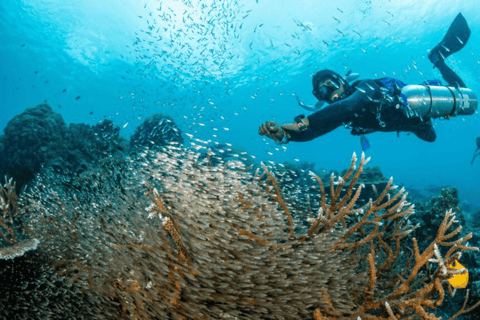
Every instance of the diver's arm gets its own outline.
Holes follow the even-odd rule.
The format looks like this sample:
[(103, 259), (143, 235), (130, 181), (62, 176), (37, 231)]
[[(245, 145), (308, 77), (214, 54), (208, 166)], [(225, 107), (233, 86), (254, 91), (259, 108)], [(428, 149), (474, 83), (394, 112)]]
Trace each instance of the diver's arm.
[(289, 141), (309, 141), (317, 137), (325, 134), (337, 128), (343, 124), (349, 122), (350, 117), (353, 116), (354, 110), (365, 102), (363, 96), (360, 92), (356, 92), (349, 97), (343, 100), (331, 104), (319, 110), (305, 118), (303, 118), (303, 122), (306, 128), (302, 131), (303, 127), (299, 128), (297, 123), (290, 123), (282, 125), (282, 127), (289, 135)]
[(332, 131), (342, 125), (350, 122), (356, 113), (358, 114), (376, 97), (379, 87), (372, 80), (366, 80), (357, 86), (357, 90), (347, 98), (326, 106), (312, 114), (303, 120), (306, 129), (302, 126), (298, 127), (298, 122), (281, 125), (289, 136), (289, 141), (308, 141)]
[(303, 119), (306, 129), (302, 131), (298, 127), (297, 123), (288, 123), (281, 126), (286, 131), (289, 136), (289, 141), (310, 141), (335, 129), (342, 125), (340, 113), (333, 108), (341, 107), (337, 104), (342, 103), (342, 108), (346, 108), (344, 105), (345, 101), (341, 101), (328, 106), (314, 113)]
[(435, 65), (442, 75), (442, 76), (449, 86), (464, 88), (467, 88), (466, 84), (463, 81), (456, 72), (452, 70), (449, 66), (447, 66), (444, 60), (439, 60)]

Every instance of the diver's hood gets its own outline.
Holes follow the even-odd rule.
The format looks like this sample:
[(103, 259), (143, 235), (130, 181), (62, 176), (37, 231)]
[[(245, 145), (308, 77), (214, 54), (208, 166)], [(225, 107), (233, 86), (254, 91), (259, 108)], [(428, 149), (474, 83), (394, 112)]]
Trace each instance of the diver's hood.
[(314, 88), (317, 88), (319, 84), (329, 79), (336, 82), (336, 83), (343, 82), (341, 83), (346, 82), (339, 74), (331, 70), (325, 69), (318, 72), (313, 76), (312, 80), (312, 84)]

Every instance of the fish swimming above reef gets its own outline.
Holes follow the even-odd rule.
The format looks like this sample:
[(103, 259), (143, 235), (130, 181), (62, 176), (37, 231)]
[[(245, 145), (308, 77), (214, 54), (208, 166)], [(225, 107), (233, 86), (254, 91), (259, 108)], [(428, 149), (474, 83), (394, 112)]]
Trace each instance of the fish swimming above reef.
[[(407, 235), (417, 228), (407, 219), (414, 211), (414, 205), (408, 202), (404, 188), (396, 189), (391, 178), (382, 191), (366, 205), (358, 205), (357, 200), (365, 185), (357, 182), (368, 160), (363, 153), (359, 164), (354, 153), (348, 170), (341, 176), (332, 175), (329, 196), (320, 177), (312, 173), (311, 180), (316, 187), (309, 198), (300, 195), (301, 185), (283, 180), (282, 175), (262, 163), (254, 170), (238, 160), (225, 160), (213, 150), (203, 154), (175, 143), (152, 151), (150, 147), (129, 158), (107, 158), (73, 178), (53, 170), (45, 171), (22, 199), (20, 212), (45, 257), (39, 269), (45, 276), (29, 285), (29, 291), (17, 290), (15, 302), (7, 304), (0, 294), (0, 318), (13, 319), (13, 314), (20, 310), (34, 319), (43, 319), (46, 313), (69, 318), (118, 319), (122, 318), (195, 319), (201, 314), (207, 318), (264, 319), (266, 314), (276, 319), (366, 319), (381, 313), (390, 315), (391, 319), (412, 318), (436, 308), (444, 299), (445, 276), (453, 278), (464, 274), (459, 262), (450, 268), (446, 267), (465, 250), (479, 250), (466, 246), (471, 234), (458, 239), (456, 231), (448, 230), (456, 221), (455, 214), (448, 209), (432, 244), (421, 250), (415, 238), (409, 240)], [(145, 133), (164, 129), (168, 118), (160, 117), (150, 123)], [(446, 269), (446, 273), (435, 272), (425, 281), (423, 272), (429, 262)], [(36, 303), (37, 308), (28, 308), (36, 296), (55, 303)], [(443, 257), (438, 249), (439, 244), (447, 246), (448, 253)], [(392, 285), (399, 276), (413, 281)], [(375, 303), (386, 296), (391, 297), (387, 303)], [(415, 257), (409, 253), (413, 242)], [(458, 315), (471, 309), (459, 310)], [(216, 164), (211, 157), (219, 157)]]

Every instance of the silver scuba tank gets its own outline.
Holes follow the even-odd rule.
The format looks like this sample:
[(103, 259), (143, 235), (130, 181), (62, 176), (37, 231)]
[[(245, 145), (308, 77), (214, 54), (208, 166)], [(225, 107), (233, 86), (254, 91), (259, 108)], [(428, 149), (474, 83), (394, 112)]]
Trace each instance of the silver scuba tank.
[(441, 86), (415, 85), (408, 85), (403, 87), (401, 93), (406, 96), (408, 103), (406, 110), (406, 115), (410, 117), (418, 116), (422, 118), (428, 117), (433, 118), (457, 116), (458, 115), (469, 115), (474, 114), (478, 106), (478, 100), (475, 94), (471, 89), (465, 88), (460, 88)]

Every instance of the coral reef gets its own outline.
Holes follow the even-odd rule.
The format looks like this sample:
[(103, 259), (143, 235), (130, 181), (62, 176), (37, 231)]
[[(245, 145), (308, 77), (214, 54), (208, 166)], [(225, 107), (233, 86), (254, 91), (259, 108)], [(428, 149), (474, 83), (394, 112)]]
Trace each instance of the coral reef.
[(5, 177), (5, 183), (3, 187), (0, 184), (0, 260), (14, 259), (16, 257), (23, 256), (28, 251), (35, 250), (38, 244), (38, 240), (30, 237), (24, 219), (23, 214), (19, 207), (18, 199), (16, 193), (16, 187), (11, 178), (8, 182)]
[[(423, 226), (415, 231), (415, 235), (419, 240), (418, 246), (422, 249), (427, 248), (430, 244), (443, 220), (443, 213), (446, 210), (452, 210), (455, 214), (457, 222), (461, 230), (458, 234), (463, 237), (468, 234), (472, 234), (469, 244), (475, 246), (480, 246), (478, 231), (471, 225), (467, 222), (459, 201), (457, 188), (451, 187), (438, 189), (433, 187), (428, 190), (432, 193), (436, 191), (440, 193), (427, 198), (423, 196), (415, 198), (415, 208), (416, 214), (411, 217), (412, 222)], [(479, 255), (475, 252), (466, 251), (462, 256), (461, 260), (464, 265), (468, 265), (471, 282), (469, 286), (472, 292), (471, 299), (473, 303), (479, 301), (479, 294), (480, 282), (477, 281), (479, 274), (478, 269), (480, 265)], [(450, 311), (463, 303), (463, 297), (457, 294), (439, 307), (435, 312), (436, 315), (446, 317)], [(472, 312), (463, 316), (462, 319), (478, 319), (478, 309)]]
[[(207, 147), (197, 150), (203, 154), (199, 159), (207, 159), (206, 161), (211, 165), (215, 166), (221, 163), (232, 161), (242, 161), (247, 167), (254, 166), (258, 166), (251, 157), (247, 156), (246, 150), (241, 147), (233, 145), (229, 143), (209, 143)], [(193, 146), (192, 149), (196, 151), (196, 146)]]
[(417, 202), (415, 207), (418, 214), (414, 217), (422, 226), (422, 230), (420, 235), (424, 234), (428, 235), (426, 240), (431, 241), (428, 237), (432, 238), (440, 225), (443, 219), (445, 211), (450, 209), (455, 212), (459, 225), (465, 226), (466, 221), (461, 208), (459, 205), (458, 192), (456, 188), (452, 187), (450, 188), (445, 188), (441, 190), (441, 194), (431, 197), (427, 202)]
[(114, 125), (112, 121), (105, 120), (93, 126), (82, 124), (71, 124), (68, 128), (61, 115), (53, 111), (49, 104), (41, 104), (35, 107), (29, 108), (9, 121), (4, 131), (5, 135), (0, 137), (0, 150), (3, 155), (0, 164), (0, 173), (7, 174), (15, 179), (19, 188), (29, 181), (44, 167), (53, 166), (58, 172), (73, 174), (86, 170), (89, 165), (109, 156), (114, 156), (125, 149), (125, 140), (119, 136), (120, 127)]
[[(315, 163), (308, 161), (297, 164), (286, 162), (282, 164), (276, 164), (274, 170), (279, 182), (282, 188), (291, 189), (295, 189), (298, 194), (297, 198), (302, 198), (302, 201), (297, 201), (297, 205), (308, 202), (307, 198), (315, 193), (316, 183), (311, 178), (311, 173), (313, 173), (326, 182), (325, 189), (326, 194), (329, 196), (332, 189), (330, 187), (330, 178), (331, 174), (338, 175), (337, 171), (315, 170)], [(382, 190), (387, 186), (388, 180), (383, 175), (378, 166), (371, 168), (364, 168), (357, 181), (365, 186), (357, 201), (357, 205), (367, 204), (370, 199), (377, 198), (378, 194), (377, 190)], [(347, 189), (343, 188), (340, 195), (342, 196), (346, 194)], [(340, 175), (345, 175), (348, 169), (342, 171)]]
[(0, 177), (2, 177), (6, 175), (6, 165), (4, 153), (4, 144), (5, 136), (1, 134), (0, 135)]
[(56, 157), (56, 151), (63, 148), (64, 139), (67, 127), (63, 119), (59, 113), (54, 112), (48, 104), (41, 104), (35, 107), (28, 108), (23, 112), (10, 120), (4, 130), (3, 145), (3, 160), (6, 172), (11, 176), (15, 177), (16, 182), (20, 186), (33, 178), (35, 172), (39, 172), (41, 166)]
[(141, 147), (149, 147), (149, 148), (165, 146), (172, 142), (183, 144), (183, 139), (181, 131), (174, 121), (170, 116), (161, 114), (154, 114), (154, 115), (147, 117), (141, 125), (137, 127), (130, 139), (130, 147), (133, 149)]
[(56, 159), (48, 164), (63, 172), (74, 172), (77, 174), (86, 170), (88, 166), (104, 158), (112, 156), (114, 157), (119, 155), (126, 151), (127, 144), (124, 138), (120, 137), (120, 127), (114, 125), (111, 120), (104, 120), (92, 126), (83, 124), (70, 124), (65, 136), (63, 148)]
[[(456, 219), (452, 211), (445, 212), (438, 231), (428, 247), (421, 250), (411, 235), (415, 227), (409, 222), (414, 207), (407, 202), (405, 190), (396, 188), (390, 178), (385, 188), (366, 204), (359, 206), (357, 201), (365, 186), (357, 183), (368, 159), (362, 158), (357, 168), (355, 155), (348, 171), (342, 176), (331, 175), (328, 195), (322, 179), (313, 173), (312, 178), (317, 184), (316, 195), (310, 198), (298, 197), (298, 190), (282, 188), (274, 173), (264, 165), (254, 173), (238, 160), (213, 165), (199, 154), (170, 146), (165, 152), (141, 153), (134, 159), (104, 159), (96, 169), (90, 168), (73, 178), (48, 170), (38, 177), (35, 186), (25, 196), (24, 214), (28, 216), (28, 227), (41, 242), (37, 251), (45, 258), (41, 271), (43, 275), (23, 294), (44, 300), (31, 308), (32, 302), (20, 294), (16, 304), (0, 309), (3, 317), (10, 318), (21, 310), (26, 318), (62, 318), (207, 319), (215, 318), (248, 319), (406, 319), (414, 318), (437, 319), (430, 312), (443, 303), (449, 285), (446, 280), (457, 272), (447, 267), (464, 251), (474, 249), (465, 245), (472, 235), (458, 237), (459, 229), (452, 229)], [(295, 225), (303, 222), (302, 217), (306, 217), (308, 229), (298, 230)], [(0, 294), (0, 305), (6, 306), (4, 300)], [(457, 315), (470, 310), (461, 309)]]
[[(364, 169), (359, 178), (359, 182), (366, 183), (376, 183), (380, 181), (385, 182), (389, 180), (383, 175), (379, 166), (375, 166), (373, 167), (368, 167)], [(341, 175), (344, 175), (346, 173), (346, 169), (341, 172)]]

